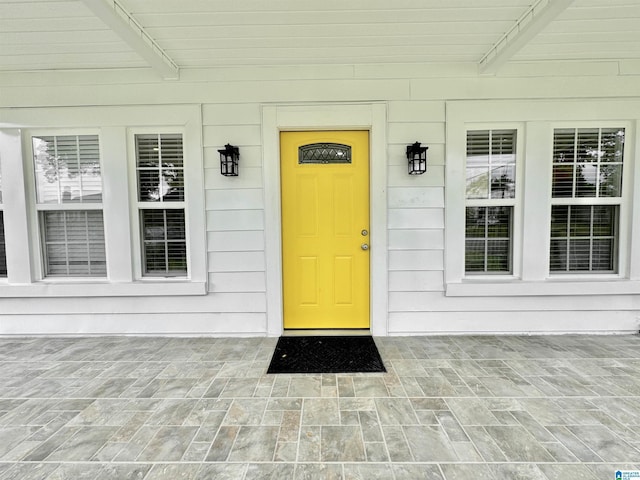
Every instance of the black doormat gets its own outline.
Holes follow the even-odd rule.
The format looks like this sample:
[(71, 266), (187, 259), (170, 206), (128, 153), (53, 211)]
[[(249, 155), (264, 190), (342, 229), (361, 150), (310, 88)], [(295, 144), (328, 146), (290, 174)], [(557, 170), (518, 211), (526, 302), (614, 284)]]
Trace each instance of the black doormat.
[(386, 372), (385, 368), (372, 336), (288, 336), (279, 338), (267, 373), (346, 373), (369, 372)]

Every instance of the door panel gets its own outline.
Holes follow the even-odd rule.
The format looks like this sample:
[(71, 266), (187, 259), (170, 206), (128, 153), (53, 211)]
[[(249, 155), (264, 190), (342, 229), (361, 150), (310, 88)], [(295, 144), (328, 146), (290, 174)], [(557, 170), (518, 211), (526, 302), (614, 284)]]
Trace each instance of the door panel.
[(369, 236), (361, 233), (369, 230), (369, 137), (366, 131), (327, 131), (323, 132), (281, 132), (281, 166), (284, 328), (294, 329), (347, 328), (369, 328), (369, 250), (361, 247), (369, 242)]

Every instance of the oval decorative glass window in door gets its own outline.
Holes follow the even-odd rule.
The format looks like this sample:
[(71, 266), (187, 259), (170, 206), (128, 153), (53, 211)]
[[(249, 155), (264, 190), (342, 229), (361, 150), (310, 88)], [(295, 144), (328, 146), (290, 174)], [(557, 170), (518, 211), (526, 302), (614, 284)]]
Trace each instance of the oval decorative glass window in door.
[(332, 143), (315, 143), (299, 147), (298, 158), (299, 156), (299, 164), (328, 164), (351, 163), (351, 146), (342, 144)]

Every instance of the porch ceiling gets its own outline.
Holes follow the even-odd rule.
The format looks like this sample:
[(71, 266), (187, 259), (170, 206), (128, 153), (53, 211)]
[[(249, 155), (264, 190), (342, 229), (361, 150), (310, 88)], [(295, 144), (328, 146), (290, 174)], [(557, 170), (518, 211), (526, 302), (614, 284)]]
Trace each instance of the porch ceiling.
[[(113, 0), (0, 0), (0, 71), (76, 70), (84, 69), (155, 68), (164, 78), (170, 78), (158, 65), (163, 62), (177, 68), (207, 68), (228, 66), (374, 64), (472, 63), (481, 67), (481, 61), (493, 48), (510, 30), (515, 35), (516, 47), (504, 54), (500, 63), (513, 62), (608, 60), (640, 61), (640, 0), (440, 0), (179, 0), (115, 0), (129, 14), (115, 19), (99, 12), (103, 1), (113, 10)], [(545, 17), (537, 16), (534, 35), (524, 36), (513, 28), (520, 22), (527, 23), (526, 13), (536, 6), (548, 12), (563, 1), (563, 6)], [(127, 28), (142, 36), (143, 41), (132, 40)], [(149, 58), (153, 54), (163, 58), (160, 62)], [(113, 27), (119, 20), (124, 27)]]

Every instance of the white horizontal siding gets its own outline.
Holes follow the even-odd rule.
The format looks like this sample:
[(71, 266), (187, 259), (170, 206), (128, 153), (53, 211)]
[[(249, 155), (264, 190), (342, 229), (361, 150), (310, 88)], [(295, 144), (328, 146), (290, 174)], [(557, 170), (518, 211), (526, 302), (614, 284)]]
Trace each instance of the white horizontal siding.
[(258, 230), (262, 231), (264, 228), (264, 212), (261, 210), (241, 210), (231, 211), (209, 210), (206, 215), (207, 221), (207, 231), (237, 231)]
[(221, 336), (263, 335), (266, 328), (266, 315), (262, 313), (234, 313), (230, 312), (192, 313), (159, 313), (149, 314), (145, 312), (133, 314), (101, 314), (93, 313), (73, 315), (54, 315), (46, 313), (29, 315), (6, 315), (2, 316), (3, 326), (2, 333), (10, 335), (149, 335)]
[(263, 251), (265, 247), (264, 232), (261, 230), (249, 231), (246, 230), (242, 231), (213, 231), (208, 233), (208, 252), (241, 251)]
[(397, 313), (389, 312), (389, 335), (446, 334), (519, 334), (540, 333), (544, 334), (583, 333), (635, 333), (639, 330), (637, 312), (609, 310), (604, 314), (600, 309), (591, 311), (582, 311), (575, 315), (565, 311), (547, 311), (543, 313), (534, 311), (504, 312), (408, 312)]
[(258, 272), (216, 272), (209, 274), (209, 292), (219, 293), (220, 292), (238, 292), (242, 293), (255, 292), (266, 292), (265, 271)]
[(500, 297), (497, 290), (495, 297), (449, 297), (439, 292), (394, 292), (390, 294), (390, 311), (396, 312), (403, 311), (433, 312), (444, 311), (473, 312), (493, 312), (508, 311), (512, 312), (531, 311), (537, 311), (543, 314), (548, 311), (594, 311), (604, 309), (636, 311), (639, 302), (634, 295), (621, 295), (614, 297), (596, 295), (584, 296), (578, 303), (573, 296), (545, 296), (543, 302), (539, 296), (516, 297)]
[[(264, 200), (261, 151), (260, 105), (256, 104), (226, 104), (203, 104), (203, 142), (205, 150), (205, 162), (204, 181), (207, 216), (207, 260), (209, 275), (208, 290), (213, 297), (237, 294), (234, 299), (239, 302), (234, 308), (266, 313), (265, 243), (264, 238)], [(240, 148), (239, 177), (226, 177), (221, 175), (218, 148), (222, 148), (227, 142)], [(263, 296), (252, 306), (241, 305), (247, 296), (258, 292)]]
[[(396, 313), (413, 311), (421, 304), (413, 299), (429, 292), (444, 293), (444, 173), (445, 139), (445, 103), (440, 101), (397, 101), (389, 104), (389, 142), (388, 193), (389, 301), (395, 300), (397, 295), (404, 293), (407, 303), (403, 305), (394, 304), (390, 311)], [(423, 175), (411, 176), (407, 172), (406, 146), (416, 141), (428, 147), (427, 171)], [(393, 317), (389, 317), (389, 328), (392, 332), (396, 328)]]
[[(188, 297), (159, 297), (60, 299), (48, 298), (0, 299), (0, 321), (3, 333), (61, 333), (62, 324), (72, 333), (157, 333), (264, 334), (266, 330), (266, 269), (264, 195), (264, 165), (279, 159), (262, 157), (261, 107), (263, 103), (331, 103), (335, 101), (388, 100), (388, 161), (386, 199), (388, 210), (388, 277), (389, 299), (388, 326), (391, 334), (444, 332), (619, 331), (638, 323), (639, 296), (619, 295), (536, 297), (445, 297), (444, 292), (444, 229), (445, 99), (450, 98), (546, 98), (626, 95), (630, 98), (640, 97), (639, 65), (629, 64), (629, 78), (610, 77), (589, 79), (582, 76), (584, 66), (563, 66), (563, 78), (431, 78), (432, 72), (422, 74), (424, 78), (400, 78), (396, 68), (385, 66), (339, 66), (332, 70), (313, 67), (249, 69), (201, 72), (185, 71), (181, 83), (161, 83), (143, 75), (109, 73), (99, 82), (87, 72), (57, 76), (1, 75), (0, 80), (8, 79), (8, 88), (3, 89), (0, 105), (88, 105), (153, 104), (157, 102), (202, 104), (204, 145), (203, 183), (206, 195), (207, 258), (209, 295)], [(407, 175), (405, 147), (416, 140), (428, 146), (428, 171), (419, 177)], [(220, 176), (218, 148), (229, 142), (240, 147), (240, 177)], [(357, 79), (357, 75), (380, 75), (380, 79)], [(517, 75), (527, 67), (523, 66), (508, 75)]]
[(389, 271), (389, 292), (411, 292), (415, 295), (418, 292), (442, 292), (444, 283), (443, 278), (443, 272), (439, 271), (411, 271), (403, 270), (399, 271)]
[(228, 312), (237, 313), (251, 313), (264, 312), (265, 296), (263, 292), (227, 292), (219, 294), (194, 296), (187, 298), (180, 296), (173, 296), (119, 297), (115, 302), (113, 298), (105, 297), (72, 298), (71, 302), (68, 298), (31, 298), (25, 306), (25, 299), (19, 298), (10, 298), (2, 299), (3, 315), (67, 315), (74, 316), (80, 314), (161, 314), (220, 313)]
[(389, 250), (412, 250), (420, 247), (424, 249), (439, 250), (444, 250), (444, 232), (442, 228), (436, 228), (432, 229), (395, 229), (389, 231)]

